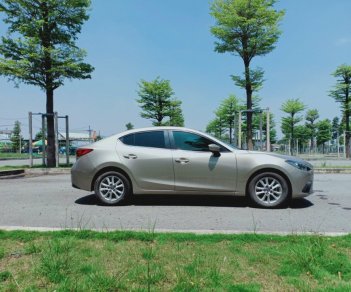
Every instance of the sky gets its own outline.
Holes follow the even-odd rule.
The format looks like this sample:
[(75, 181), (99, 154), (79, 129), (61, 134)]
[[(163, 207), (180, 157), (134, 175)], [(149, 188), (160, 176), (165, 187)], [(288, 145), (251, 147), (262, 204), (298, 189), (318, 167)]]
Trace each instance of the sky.
[[(86, 61), (95, 67), (91, 80), (66, 81), (64, 86), (55, 91), (54, 109), (61, 115), (69, 115), (71, 132), (88, 130), (89, 126), (103, 136), (108, 136), (125, 130), (125, 124), (131, 122), (136, 128), (150, 126), (151, 122), (140, 117), (140, 108), (136, 101), (138, 85), (141, 79), (150, 81), (159, 76), (170, 81), (176, 97), (181, 100), (186, 127), (205, 131), (207, 123), (214, 118), (214, 111), (222, 100), (233, 94), (245, 101), (245, 91), (235, 86), (229, 75), (240, 75), (244, 70), (242, 61), (239, 57), (229, 54), (219, 54), (213, 51), (215, 38), (210, 34), (210, 27), (216, 23), (209, 13), (211, 1), (201, 0), (92, 0), (90, 18), (84, 25), (77, 44), (88, 52)], [(276, 9), (284, 9), (286, 13), (280, 27), (283, 32), (274, 50), (266, 56), (253, 58), (252, 67), (260, 66), (265, 71), (263, 87), (258, 94), (261, 98), (261, 108), (269, 107), (274, 116), (279, 134), (283, 114), (280, 109), (283, 102), (291, 98), (299, 98), (308, 108), (318, 108), (321, 119), (330, 118), (341, 115), (339, 106), (328, 94), (336, 80), (330, 75), (341, 63), (351, 64), (351, 19), (349, 15), (351, 8), (351, 0), (281, 0), (276, 5)], [(17, 88), (0, 75), (0, 129), (12, 129), (16, 119), (22, 123), (23, 136), (28, 137), (28, 112), (45, 112), (45, 93), (36, 87), (23, 85)], [(34, 133), (40, 129), (40, 119), (38, 115), (34, 119)], [(0, 21), (0, 36), (6, 33), (6, 25)], [(63, 119), (58, 128), (64, 129)]]

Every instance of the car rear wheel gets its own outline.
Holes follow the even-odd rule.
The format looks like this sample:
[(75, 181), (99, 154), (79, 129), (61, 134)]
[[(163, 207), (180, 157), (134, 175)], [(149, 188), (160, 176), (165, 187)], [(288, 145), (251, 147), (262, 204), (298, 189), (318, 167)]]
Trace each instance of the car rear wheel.
[(126, 199), (130, 194), (131, 187), (129, 182), (127, 178), (122, 174), (118, 172), (114, 171), (110, 171), (100, 175), (95, 182), (94, 188), (95, 194), (102, 203), (109, 205), (116, 205), (126, 200)]
[(280, 206), (284, 205), (287, 201), (289, 196), (289, 189), (287, 181), (281, 175), (271, 172), (265, 172), (255, 176), (250, 182), (249, 187), (249, 195), (252, 201), (256, 204), (262, 207), (271, 208)]

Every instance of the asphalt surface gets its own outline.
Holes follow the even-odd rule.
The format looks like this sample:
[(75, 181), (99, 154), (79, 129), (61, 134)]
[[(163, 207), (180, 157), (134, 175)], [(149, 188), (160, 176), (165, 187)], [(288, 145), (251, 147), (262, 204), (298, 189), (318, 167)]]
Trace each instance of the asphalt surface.
[(149, 230), (154, 228), (158, 230), (172, 230), (208, 232), (273, 232), (292, 233), (311, 232), (328, 233), (351, 232), (351, 174), (316, 174), (315, 179), (315, 193), (309, 197), (292, 202), (288, 208), (269, 210), (252, 207), (248, 201), (242, 198), (235, 197), (195, 196), (159, 196), (135, 197), (129, 205), (112, 207), (100, 205), (95, 196), (91, 193), (71, 188), (69, 175), (50, 175), (12, 179), (0, 180), (0, 229), (8, 226), (26, 227), (91, 228), (101, 230), (124, 229)]

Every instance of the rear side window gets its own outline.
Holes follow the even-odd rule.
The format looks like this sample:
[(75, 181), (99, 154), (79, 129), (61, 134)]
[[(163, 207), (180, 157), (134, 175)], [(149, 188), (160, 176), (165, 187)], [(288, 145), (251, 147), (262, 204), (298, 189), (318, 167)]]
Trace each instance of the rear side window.
[(165, 141), (164, 132), (162, 131), (152, 131), (148, 132), (134, 133), (121, 137), (120, 139), (124, 144), (132, 146), (148, 147), (159, 148), (166, 148)]

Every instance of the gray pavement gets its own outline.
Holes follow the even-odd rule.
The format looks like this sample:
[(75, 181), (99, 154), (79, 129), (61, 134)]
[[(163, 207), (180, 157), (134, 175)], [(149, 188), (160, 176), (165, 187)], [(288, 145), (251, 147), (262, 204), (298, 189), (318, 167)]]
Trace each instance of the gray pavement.
[(192, 196), (157, 196), (137, 197), (129, 205), (112, 207), (101, 206), (91, 193), (71, 188), (69, 175), (63, 174), (0, 180), (0, 228), (5, 226), (63, 228), (123, 229), (149, 230), (155, 226), (156, 230), (173, 230), (209, 232), (285, 232), (289, 233), (312, 232), (351, 232), (351, 174), (315, 174), (315, 194), (304, 199), (293, 202), (288, 208), (269, 210), (251, 207), (245, 199), (236, 197)]

